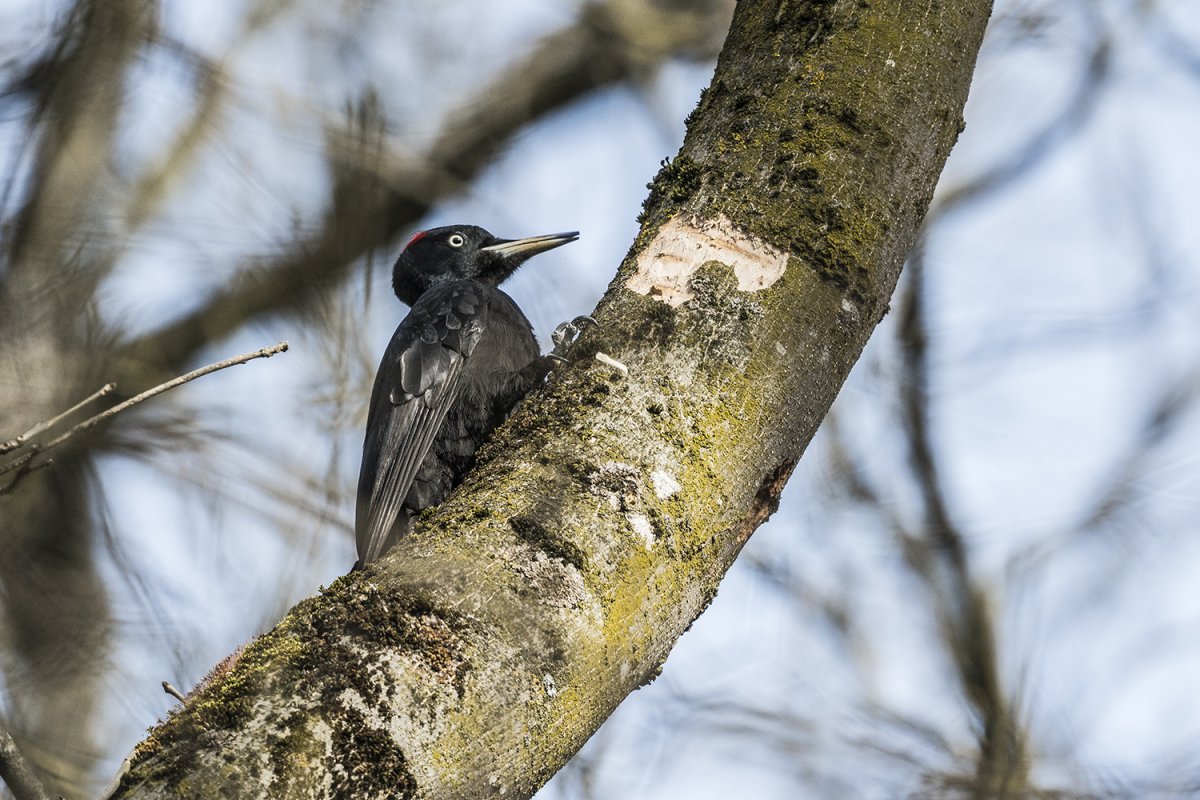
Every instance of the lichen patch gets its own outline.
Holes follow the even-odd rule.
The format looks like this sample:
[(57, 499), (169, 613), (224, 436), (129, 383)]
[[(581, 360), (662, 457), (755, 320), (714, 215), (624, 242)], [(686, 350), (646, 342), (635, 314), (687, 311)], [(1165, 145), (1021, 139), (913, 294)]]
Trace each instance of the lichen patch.
[(657, 469), (652, 471), (650, 477), (656, 496), (659, 500), (664, 500), (668, 499), (680, 491), (682, 487), (676, 478), (670, 473), (663, 469)]
[(655, 537), (652, 525), (646, 515), (639, 513), (627, 513), (625, 516), (630, 526), (633, 530), (642, 540), (647, 550), (651, 550), (655, 542)]
[(636, 272), (626, 283), (627, 288), (674, 306), (681, 305), (696, 297), (691, 288), (691, 276), (705, 263), (715, 261), (729, 266), (737, 277), (738, 291), (755, 292), (770, 287), (784, 274), (787, 264), (787, 253), (739, 230), (729, 218), (722, 214), (714, 219), (702, 222), (674, 217), (661, 227), (652, 241), (639, 253)]

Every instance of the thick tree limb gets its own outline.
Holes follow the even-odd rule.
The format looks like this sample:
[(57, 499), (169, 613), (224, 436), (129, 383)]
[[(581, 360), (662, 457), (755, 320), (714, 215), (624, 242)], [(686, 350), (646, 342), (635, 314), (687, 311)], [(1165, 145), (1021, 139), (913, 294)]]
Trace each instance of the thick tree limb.
[(718, 582), (754, 529), (773, 512), (784, 483), (882, 314), (958, 131), (973, 64), (990, 9), (987, 1), (834, 3), (740, 2), (713, 80), (692, 117), (681, 153), (653, 183), (638, 240), (594, 315), (603, 327), (581, 341), (629, 365), (628, 376), (583, 358), (528, 400), (485, 450), (465, 485), (382, 560), (305, 602), (218, 672), (139, 746), (118, 797), (232, 796), (245, 797), (527, 797), (564, 764), (629, 692), (654, 678), (672, 646), (714, 595)]

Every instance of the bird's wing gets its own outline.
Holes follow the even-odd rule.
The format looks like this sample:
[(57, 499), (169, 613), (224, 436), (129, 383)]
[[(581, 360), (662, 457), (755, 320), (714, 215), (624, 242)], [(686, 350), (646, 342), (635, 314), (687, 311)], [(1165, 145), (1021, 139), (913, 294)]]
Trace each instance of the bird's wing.
[(356, 522), (356, 537), (360, 566), (368, 563), (382, 555), (417, 472), (447, 414), (459, 394), (463, 366), (475, 348), (486, 324), (487, 307), (474, 283), (460, 280), (423, 293), (394, 333), (379, 368), (372, 395), (359, 480)]

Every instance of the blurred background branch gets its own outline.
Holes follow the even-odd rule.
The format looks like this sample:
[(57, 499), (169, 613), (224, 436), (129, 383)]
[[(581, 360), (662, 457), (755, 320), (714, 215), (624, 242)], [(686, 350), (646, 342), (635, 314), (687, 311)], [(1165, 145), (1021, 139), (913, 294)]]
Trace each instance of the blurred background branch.
[(0, 779), (17, 800), (49, 800), (49, 796), (32, 766), (26, 761), (8, 732), (0, 727)]

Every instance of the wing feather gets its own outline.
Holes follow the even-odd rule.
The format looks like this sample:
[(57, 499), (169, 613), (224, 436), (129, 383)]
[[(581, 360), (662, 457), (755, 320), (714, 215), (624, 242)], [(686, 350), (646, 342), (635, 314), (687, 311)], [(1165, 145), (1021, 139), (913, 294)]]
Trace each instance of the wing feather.
[(458, 376), (461, 371), (462, 358), (455, 358), (444, 383), (419, 398), (413, 398), (396, 407), (389, 416), (380, 449), (382, 454), (395, 454), (395, 458), (383, 458), (371, 489), (365, 528), (357, 533), (360, 563), (365, 564), (378, 558), (390, 543), (389, 539), (418, 470), (458, 393)]
[(485, 320), (476, 311), (482, 308), (471, 282), (461, 281), (428, 292), (420, 298), (394, 334), (377, 375), (371, 402), (358, 490), (356, 537), (360, 566), (377, 559), (390, 546), (399, 519), (407, 513), (403, 507), (416, 476), (449, 412), (460, 395), (462, 371), (481, 335)]

